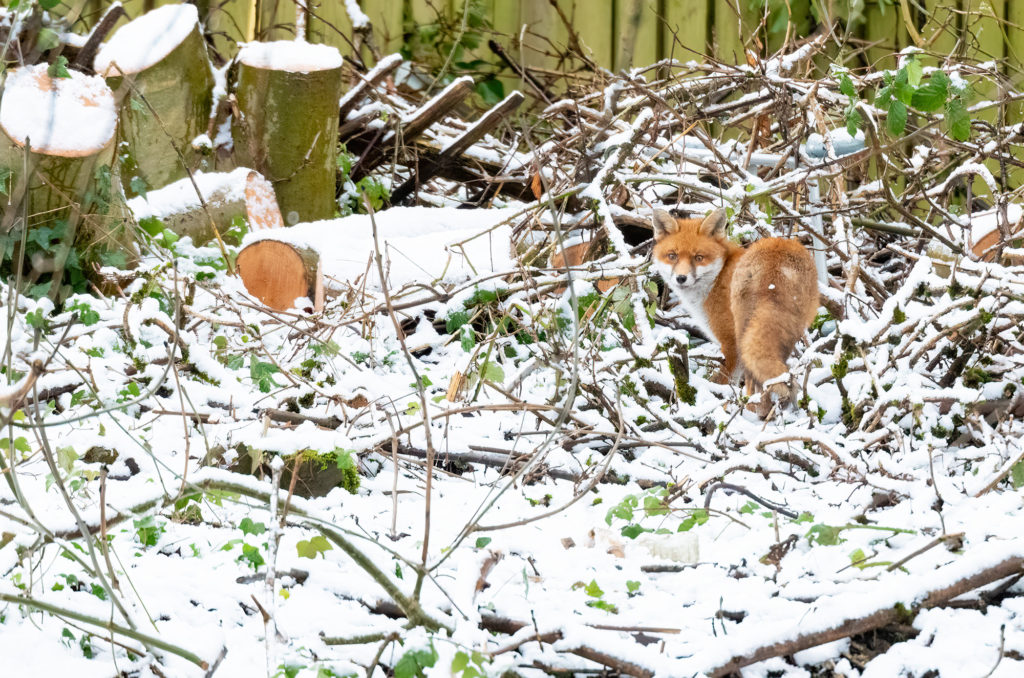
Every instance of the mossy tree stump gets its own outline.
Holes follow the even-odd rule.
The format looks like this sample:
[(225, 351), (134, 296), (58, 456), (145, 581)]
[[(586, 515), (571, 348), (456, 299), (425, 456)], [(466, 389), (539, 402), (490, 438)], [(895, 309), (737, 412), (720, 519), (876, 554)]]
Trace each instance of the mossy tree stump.
[(161, 187), (186, 176), (188, 170), (198, 169), (201, 159), (201, 149), (193, 146), (193, 140), (206, 133), (212, 106), (214, 78), (200, 27), (198, 13), (194, 5), (164, 5), (122, 26), (100, 50), (95, 59), (95, 71), (106, 78), (111, 88), (118, 91), (121, 98), (121, 137), (126, 143), (121, 152), (128, 192), (134, 194)]
[[(113, 163), (117, 111), (113, 94), (102, 78), (71, 71), (51, 76), (45, 63), (10, 71), (0, 106), (0, 176), (10, 197), (10, 207), (3, 212), (0, 244), (5, 272), (15, 272), (23, 254), (28, 266), (21, 269), (28, 284), (45, 284), (49, 288), (41, 291), (55, 298), (64, 296), (72, 290), (84, 291), (85, 274), (105, 264), (128, 265), (136, 261), (135, 224), (126, 204), (117, 171)], [(26, 239), (25, 252), (21, 251), (22, 236)]]
[(297, 41), (280, 41), (268, 43), (248, 43), (241, 49), (236, 94), (238, 113), (232, 127), (236, 161), (257, 170), (271, 181), (286, 225), (331, 218), (335, 215), (336, 141), (339, 116), (339, 101), (342, 88), (341, 57), (336, 48)]

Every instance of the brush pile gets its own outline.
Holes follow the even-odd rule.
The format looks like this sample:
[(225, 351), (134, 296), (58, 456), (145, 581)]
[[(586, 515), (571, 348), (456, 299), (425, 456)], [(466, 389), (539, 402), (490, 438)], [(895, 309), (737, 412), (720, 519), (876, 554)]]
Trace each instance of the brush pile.
[[(894, 72), (810, 74), (824, 44), (813, 40), (793, 52), (739, 66), (666, 63), (578, 88), (534, 114), (520, 113), (446, 154), (468, 125), (441, 115), (405, 144), (388, 126), (415, 118), (411, 96), (372, 83), (347, 102), (342, 135), (357, 161), (346, 189), (373, 213), (295, 226), (275, 236), (319, 251), (326, 289), (323, 311), (271, 311), (248, 295), (219, 252), (154, 228), (148, 254), (117, 296), (72, 296), (61, 309), (6, 291), (6, 449), (0, 467), (0, 653), (13, 664), (86, 675), (203, 675), (203, 667), (229, 675), (523, 675), (562, 674), (727, 676), (760, 661), (752, 676), (1016, 675), (1024, 668), (1023, 495), (1024, 271), (1015, 239), (1021, 220), (1022, 134), (1016, 93), (985, 103), (996, 77), (989, 65), (929, 64), (922, 54), (904, 54)], [(790, 363), (800, 400), (763, 421), (749, 411), (740, 387), (710, 381), (721, 356), (647, 272), (652, 206), (697, 216), (721, 205), (729, 209), (733, 238), (791, 235), (818, 253), (823, 309)], [(408, 206), (386, 208), (355, 188), (368, 175)]]

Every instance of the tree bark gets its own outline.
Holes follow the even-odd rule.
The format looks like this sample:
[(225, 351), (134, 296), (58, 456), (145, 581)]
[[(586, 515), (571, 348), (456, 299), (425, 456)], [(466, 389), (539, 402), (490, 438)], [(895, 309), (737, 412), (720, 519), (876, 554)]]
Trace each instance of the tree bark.
[[(188, 170), (199, 169), (203, 150), (192, 146), (193, 140), (206, 132), (212, 107), (214, 78), (199, 24), (195, 24), (183, 40), (164, 57), (138, 71), (120, 67), (115, 61), (107, 65), (102, 50), (96, 61), (97, 69), (121, 98), (120, 123), (120, 140), (127, 143), (120, 150), (124, 179), (128, 195), (136, 195), (142, 190), (159, 188), (186, 176)], [(121, 27), (115, 37), (126, 31), (138, 31), (138, 19)]]
[(323, 69), (311, 63), (307, 72), (273, 69), (246, 63), (244, 50), (240, 57), (236, 94), (238, 109), (232, 128), (236, 161), (260, 172), (271, 181), (286, 225), (331, 218), (335, 215), (336, 145), (342, 77), (341, 67)]

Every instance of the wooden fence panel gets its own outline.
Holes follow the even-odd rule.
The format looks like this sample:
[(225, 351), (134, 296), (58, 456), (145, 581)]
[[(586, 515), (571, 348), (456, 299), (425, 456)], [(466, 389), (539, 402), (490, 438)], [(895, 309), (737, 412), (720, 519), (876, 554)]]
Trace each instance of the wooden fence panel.
[(691, 60), (702, 61), (709, 51), (709, 36), (710, 7), (707, 0), (665, 0), (665, 21), (662, 28), (662, 57), (667, 58), (671, 57), (683, 62)]
[(746, 63), (745, 52), (748, 39), (752, 37), (759, 21), (756, 9), (750, 7), (748, 0), (717, 0), (714, 4), (714, 16), (713, 20), (714, 34), (712, 56), (723, 61), (735, 63)]
[(659, 0), (618, 0), (614, 4), (615, 17), (614, 24), (617, 37), (615, 59), (613, 69), (617, 71), (649, 65), (659, 60)]
[(865, 5), (864, 39), (871, 45), (866, 50), (865, 55), (868, 65), (876, 69), (895, 69), (896, 59), (893, 55), (909, 42), (909, 35), (898, 5), (881, 0)]

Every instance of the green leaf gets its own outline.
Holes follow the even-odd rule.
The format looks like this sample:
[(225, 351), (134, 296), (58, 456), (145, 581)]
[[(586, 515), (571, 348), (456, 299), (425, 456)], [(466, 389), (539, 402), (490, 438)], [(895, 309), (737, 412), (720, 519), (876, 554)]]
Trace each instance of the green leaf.
[(265, 560), (262, 556), (258, 547), (247, 544), (242, 544), (242, 553), (235, 561), (247, 563), (254, 571), (264, 564)]
[(679, 532), (683, 532), (688, 531), (695, 526), (702, 525), (708, 521), (710, 517), (710, 515), (708, 511), (704, 509), (695, 509), (690, 515), (690, 516), (681, 523), (678, 529)]
[(639, 590), (641, 583), (640, 581), (632, 580), (626, 580), (627, 593), (633, 593)]
[(907, 59), (904, 66), (907, 73), (909, 85), (916, 88), (920, 85), (923, 73), (923, 66), (916, 54), (910, 54)]
[(139, 226), (148, 234), (153, 237), (157, 237), (165, 228), (163, 223), (158, 217), (150, 216), (139, 220)]
[(500, 384), (504, 382), (505, 376), (503, 369), (498, 365), (491, 361), (487, 361), (484, 365), (481, 371), (481, 377), (485, 380)]
[(475, 89), (486, 105), (492, 106), (498, 103), (503, 99), (505, 95), (503, 83), (495, 77), (480, 81), (476, 84)]
[(851, 137), (855, 137), (858, 129), (862, 123), (862, 117), (856, 107), (850, 106), (846, 111), (845, 115), (847, 131)]
[(493, 539), (489, 537), (479, 537), (475, 543), (475, 548), (483, 548), (487, 546)]
[(148, 185), (142, 177), (138, 176), (135, 176), (131, 178), (129, 185), (131, 190), (145, 200), (147, 197)]
[(848, 74), (844, 73), (840, 75), (839, 81), (839, 85), (841, 93), (852, 99), (857, 98), (857, 93), (853, 83)]
[(71, 76), (67, 68), (68, 62), (67, 58), (62, 55), (57, 57), (53, 63), (48, 67), (47, 72), (51, 78), (70, 78)]
[(299, 557), (314, 559), (319, 555), (323, 555), (328, 551), (334, 548), (327, 539), (321, 535), (308, 540), (302, 540), (297, 543), (297, 552)]
[(456, 654), (451, 663), (451, 673), (457, 673), (463, 671), (468, 666), (470, 658), (466, 652), (460, 651), (456, 653)]
[(902, 101), (894, 99), (890, 103), (887, 119), (887, 128), (890, 134), (894, 136), (901, 136), (905, 129), (907, 121), (907, 110), (906, 106)]
[(587, 595), (591, 597), (598, 598), (602, 597), (604, 593), (597, 583), (596, 579), (592, 579), (592, 581), (588, 584), (586, 586), (584, 590)]
[(933, 112), (939, 110), (946, 101), (948, 94), (948, 78), (940, 70), (930, 76), (929, 81), (915, 91), (911, 101), (913, 107), (924, 112)]
[(660, 497), (648, 495), (644, 497), (644, 506), (645, 512), (649, 515), (666, 515), (669, 510)]
[(638, 524), (629, 524), (621, 529), (620, 533), (623, 536), (630, 539), (636, 539), (641, 534), (652, 531), (645, 528)]
[(809, 529), (805, 536), (811, 544), (817, 544), (827, 546), (840, 544), (845, 540), (840, 537), (840, 533), (843, 531), (844, 527), (831, 526), (823, 524), (816, 524)]
[(1019, 489), (1024, 486), (1024, 461), (1016, 463), (1011, 469), (1010, 474), (1011, 483), (1014, 489)]
[(395, 678), (421, 678), (424, 674), (424, 669), (433, 667), (437, 660), (438, 655), (433, 646), (428, 647), (430, 648), (411, 651), (402, 656), (393, 668)]
[(247, 517), (240, 522), (239, 527), (244, 534), (249, 534), (256, 535), (263, 534), (267, 529), (265, 524), (261, 522), (256, 523)]
[(453, 333), (470, 321), (470, 317), (468, 313), (464, 311), (457, 311), (450, 313), (446, 319), (446, 333)]
[(47, 11), (55, 8), (60, 4), (61, 0), (39, 0), (39, 4), (42, 9)]
[(272, 375), (279, 371), (278, 367), (272, 363), (262, 362), (258, 360), (255, 356), (250, 356), (250, 377), (252, 381), (258, 385), (260, 391), (267, 394), (272, 388), (281, 386), (273, 380)]
[(471, 324), (468, 323), (463, 325), (460, 330), (460, 345), (465, 352), (471, 352), (476, 343), (476, 337), (475, 332)]
[(57, 458), (58, 466), (63, 470), (65, 474), (69, 474), (72, 471), (74, 462), (80, 457), (71, 445), (57, 448)]
[(44, 27), (39, 30), (36, 46), (39, 51), (47, 51), (56, 47), (60, 44), (59, 36), (56, 32), (49, 28)]
[(958, 98), (953, 98), (946, 105), (945, 111), (946, 115), (945, 121), (950, 134), (955, 140), (962, 141), (966, 141), (970, 139), (970, 132), (971, 128), (969, 115), (963, 102)]

